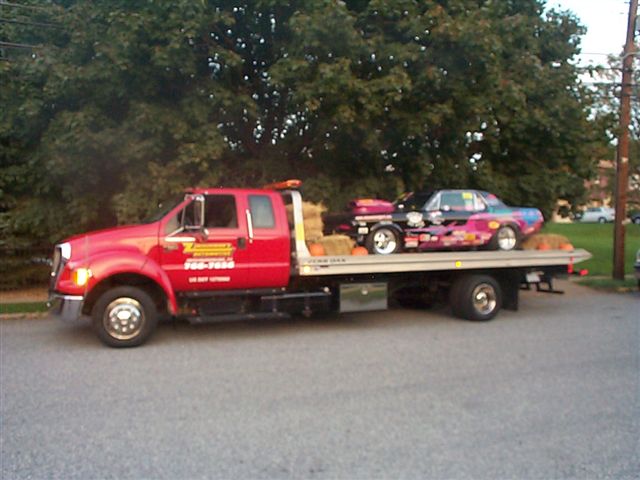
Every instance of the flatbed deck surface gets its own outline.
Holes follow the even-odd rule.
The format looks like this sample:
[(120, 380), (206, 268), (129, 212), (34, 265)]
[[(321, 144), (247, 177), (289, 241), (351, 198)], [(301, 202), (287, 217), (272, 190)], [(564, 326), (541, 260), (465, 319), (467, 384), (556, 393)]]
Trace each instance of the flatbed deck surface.
[(302, 257), (298, 259), (296, 271), (298, 275), (307, 277), (314, 276), (385, 273), (394, 273), (428, 271), (467, 270), (479, 269), (543, 267), (574, 264), (591, 258), (591, 254), (583, 249), (577, 249), (573, 251), (553, 250), (542, 251), (536, 250), (522, 250), (505, 252), (495, 251), (426, 252), (422, 253), (403, 253), (388, 255), (340, 256)]

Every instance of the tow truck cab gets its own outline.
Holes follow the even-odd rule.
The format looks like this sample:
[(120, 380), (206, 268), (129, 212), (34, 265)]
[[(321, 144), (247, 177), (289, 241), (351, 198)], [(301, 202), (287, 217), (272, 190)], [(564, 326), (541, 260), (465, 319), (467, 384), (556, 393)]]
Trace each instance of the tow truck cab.
[(189, 191), (182, 199), (168, 208), (163, 216), (146, 224), (113, 228), (71, 237), (55, 247), (50, 292), (55, 311), (70, 319), (83, 313), (89, 315), (100, 293), (119, 284), (150, 287), (158, 298), (164, 295), (167, 300), (166, 310), (173, 315), (178, 311), (177, 297), (183, 292), (286, 287), (289, 283), (291, 267), (290, 232), (281, 193), (268, 190), (225, 189), (199, 189)]

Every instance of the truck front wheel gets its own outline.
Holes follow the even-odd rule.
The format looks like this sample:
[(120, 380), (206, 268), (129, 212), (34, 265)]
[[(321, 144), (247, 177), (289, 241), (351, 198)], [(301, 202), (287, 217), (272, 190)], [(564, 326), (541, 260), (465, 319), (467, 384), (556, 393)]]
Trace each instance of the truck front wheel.
[(156, 305), (148, 293), (137, 287), (120, 286), (106, 291), (98, 300), (92, 309), (92, 321), (93, 327), (101, 341), (111, 347), (132, 347), (140, 345), (148, 339), (157, 326), (158, 317)]
[(450, 291), (450, 301), (453, 313), (457, 316), (461, 318), (473, 321), (488, 321), (495, 317), (502, 305), (502, 292), (500, 286), (496, 280), (490, 276), (484, 275), (463, 275), (455, 281)]

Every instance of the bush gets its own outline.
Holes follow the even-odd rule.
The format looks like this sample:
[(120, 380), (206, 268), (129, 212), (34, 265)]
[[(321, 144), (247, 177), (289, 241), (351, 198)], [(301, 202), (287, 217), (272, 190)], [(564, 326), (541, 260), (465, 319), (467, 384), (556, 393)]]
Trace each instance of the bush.
[(49, 280), (51, 265), (50, 266), (52, 248), (31, 248), (27, 249), (11, 248), (2, 248), (0, 251), (0, 291), (5, 291), (36, 286), (45, 286)]

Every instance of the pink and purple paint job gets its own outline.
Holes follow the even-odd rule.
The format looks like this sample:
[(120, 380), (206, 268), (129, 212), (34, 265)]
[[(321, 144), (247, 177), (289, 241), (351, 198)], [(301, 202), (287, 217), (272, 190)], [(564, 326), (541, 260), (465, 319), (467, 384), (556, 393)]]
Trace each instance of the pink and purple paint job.
[(457, 189), (405, 194), (393, 203), (374, 199), (361, 199), (350, 202), (348, 219), (342, 216), (339, 222), (331, 226), (331, 219), (327, 218), (329, 228), (349, 234), (360, 244), (365, 245), (372, 253), (387, 254), (408, 250), (451, 250), (477, 248), (481, 247), (496, 250), (513, 250), (519, 248), (523, 238), (536, 232), (541, 228), (544, 220), (540, 210), (532, 208), (509, 207), (491, 193), (475, 190)]

